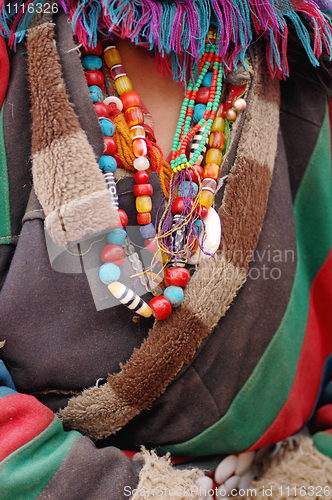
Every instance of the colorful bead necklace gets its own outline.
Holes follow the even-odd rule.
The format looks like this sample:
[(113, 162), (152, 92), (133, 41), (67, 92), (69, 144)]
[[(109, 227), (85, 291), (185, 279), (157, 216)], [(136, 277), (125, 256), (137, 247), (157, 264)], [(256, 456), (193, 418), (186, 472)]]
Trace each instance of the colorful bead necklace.
[[(236, 117), (236, 111), (242, 111), (247, 103), (239, 97), (244, 94), (246, 87), (230, 87), (225, 103), (221, 103), (223, 84), (222, 64), (216, 49), (216, 35), (211, 30), (206, 40), (205, 52), (199, 63), (195, 82), (190, 81), (186, 91), (173, 142), (171, 157), (172, 172), (167, 207), (161, 218), (157, 233), (151, 219), (153, 189), (147, 171), (150, 167), (149, 154), (141, 100), (125, 71), (120, 54), (114, 45), (104, 48), (104, 61), (109, 70), (119, 97), (113, 96), (103, 97), (106, 92), (102, 70), (102, 46), (99, 41), (96, 48), (86, 50), (83, 61), (90, 92), (104, 133), (105, 151), (99, 162), (114, 205), (118, 209), (122, 227), (113, 228), (107, 236), (108, 245), (102, 251), (101, 258), (105, 263), (100, 270), (100, 280), (106, 284), (113, 295), (129, 308), (146, 317), (153, 315), (158, 319), (164, 319), (184, 300), (183, 290), (190, 278), (189, 271), (185, 267), (187, 263), (196, 264), (203, 255), (213, 255), (219, 246), (222, 231), (217, 229), (217, 241), (212, 249), (204, 244), (208, 220), (216, 218), (212, 207), (224, 151), (229, 142), (229, 125)], [(117, 114), (123, 113), (128, 127), (134, 159), (132, 163), (136, 171), (133, 193), (136, 198), (137, 219), (145, 247), (154, 255), (153, 264), (163, 261), (164, 281), (158, 274), (145, 270), (124, 228), (128, 220), (126, 214), (119, 209), (114, 173), (119, 162), (117, 155), (117, 143), (113, 136), (116, 128), (109, 116), (114, 116), (115, 105)], [(133, 291), (118, 281), (121, 274), (120, 267), (127, 254), (142, 283), (156, 296), (147, 304)], [(220, 221), (217, 215), (217, 223), (220, 229)], [(204, 169), (200, 166), (205, 158)]]

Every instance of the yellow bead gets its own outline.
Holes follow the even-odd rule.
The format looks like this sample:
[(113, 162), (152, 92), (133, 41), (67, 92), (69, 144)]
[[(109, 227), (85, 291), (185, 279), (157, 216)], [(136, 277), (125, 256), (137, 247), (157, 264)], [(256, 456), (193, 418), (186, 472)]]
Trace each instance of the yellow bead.
[(141, 125), (144, 121), (144, 118), (143, 113), (141, 108), (137, 106), (133, 107), (129, 107), (125, 112), (125, 117), (129, 128), (133, 127), (137, 125)]
[(220, 166), (222, 161), (222, 151), (216, 148), (211, 148), (207, 151), (205, 160), (206, 164), (212, 163), (216, 164)]
[(126, 92), (133, 90), (133, 87), (131, 81), (128, 76), (122, 76), (124, 77), (119, 77), (115, 82), (115, 84), (116, 90), (119, 95), (121, 95)]
[(137, 212), (142, 213), (146, 213), (151, 211), (152, 209), (152, 200), (150, 196), (137, 196), (136, 199), (136, 208)]
[(130, 136), (133, 141), (138, 138), (145, 139), (146, 136), (144, 127), (138, 125), (136, 126), (132, 126), (134, 127), (130, 128)]
[(217, 164), (212, 162), (213, 163), (208, 163), (205, 165), (204, 172), (204, 178), (208, 178), (210, 179), (217, 180), (219, 176), (220, 169), (218, 165)]
[(219, 116), (217, 116), (214, 120), (214, 121), (211, 128), (211, 132), (216, 131), (220, 132), (224, 132), (225, 128), (225, 122), (223, 118)]
[(198, 202), (202, 205), (206, 207), (208, 209), (212, 207), (214, 199), (214, 194), (211, 192), (207, 190), (204, 190), (199, 193), (199, 197)]
[(133, 140), (132, 147), (133, 145), (133, 152), (136, 158), (143, 156), (146, 156), (148, 151), (147, 150), (147, 145), (145, 139), (140, 138), (138, 139)]
[(111, 68), (115, 65), (123, 63), (122, 62), (121, 56), (120, 54), (116, 48), (112, 47), (113, 48), (109, 48), (105, 49), (104, 54), (104, 58), (106, 65), (110, 68)]

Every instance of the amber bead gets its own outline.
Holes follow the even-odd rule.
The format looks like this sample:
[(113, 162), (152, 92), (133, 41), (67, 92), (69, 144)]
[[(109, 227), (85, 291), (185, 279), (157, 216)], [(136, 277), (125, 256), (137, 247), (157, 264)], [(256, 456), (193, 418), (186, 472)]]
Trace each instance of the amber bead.
[(218, 131), (223, 133), (225, 129), (225, 119), (220, 116), (216, 116), (213, 123), (211, 127), (211, 132)]
[(141, 125), (142, 124), (144, 120), (143, 113), (141, 108), (137, 106), (136, 106), (128, 108), (125, 112), (125, 116), (127, 123), (129, 127), (130, 128), (137, 125)]
[(133, 127), (130, 130), (130, 136), (132, 140), (139, 139), (139, 138), (144, 139), (145, 139), (146, 135), (145, 136), (145, 131), (144, 127), (138, 125)]
[(216, 148), (209, 148), (206, 154), (205, 160), (206, 164), (210, 163), (214, 163), (220, 166), (222, 161), (222, 151)]
[(217, 181), (211, 178), (204, 178), (203, 182), (202, 183), (202, 190), (206, 190), (210, 191), (214, 193), (216, 189), (217, 185)]
[(134, 154), (137, 158), (143, 156), (147, 155), (147, 145), (145, 140), (143, 139), (137, 139), (133, 141), (133, 150)]
[[(216, 180), (218, 179), (220, 171), (220, 169), (218, 165), (214, 163), (208, 163), (205, 165), (204, 172), (204, 178), (210, 178)], [(203, 185), (204, 187), (204, 182)]]
[(139, 225), (145, 225), (151, 223), (151, 214), (149, 213), (138, 213), (137, 216), (137, 221)]
[(137, 212), (142, 213), (150, 212), (152, 209), (152, 200), (150, 196), (137, 196), (136, 199), (136, 208)]
[(211, 192), (206, 190), (204, 190), (199, 193), (199, 203), (203, 206), (205, 206), (208, 210), (211, 206), (212, 207), (214, 199), (214, 193)]
[(122, 62), (121, 55), (115, 47), (107, 47), (104, 51), (104, 58), (106, 65), (110, 68), (111, 68), (115, 65), (123, 63)]
[(120, 98), (122, 102), (124, 111), (131, 107), (135, 107), (136, 106), (141, 107), (142, 103), (139, 95), (136, 91), (132, 90), (133, 91), (124, 92), (126, 93), (122, 94)]
[(211, 132), (209, 137), (209, 141), (208, 143), (210, 148), (214, 148), (219, 149), (222, 151), (224, 149), (225, 143), (225, 137), (223, 133), (216, 131), (215, 132)]
[(126, 76), (126, 73), (124, 67), (120, 64), (112, 67), (111, 72), (111, 76), (114, 81), (120, 77), (125, 76)]
[(133, 90), (132, 84), (130, 79), (126, 76), (124, 76), (117, 78), (117, 80), (115, 82), (115, 86), (116, 90), (120, 97), (123, 93)]
[(147, 183), (148, 184), (138, 184), (134, 185), (133, 192), (134, 196), (152, 196), (153, 192), (153, 190), (152, 185)]

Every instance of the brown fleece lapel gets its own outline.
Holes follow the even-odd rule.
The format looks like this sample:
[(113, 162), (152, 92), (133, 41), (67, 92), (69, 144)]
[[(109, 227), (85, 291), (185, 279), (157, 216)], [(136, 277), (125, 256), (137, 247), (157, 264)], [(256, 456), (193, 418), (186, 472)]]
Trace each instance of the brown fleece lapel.
[(107, 384), (85, 390), (81, 395), (70, 400), (67, 407), (59, 413), (66, 426), (77, 429), (97, 439), (102, 438), (116, 432), (144, 409), (148, 409), (174, 379), (185, 363), (189, 363), (202, 342), (207, 337), (230, 306), (238, 291), (246, 281), (250, 257), (255, 250), (264, 220), (277, 146), (277, 136), (279, 125), (279, 82), (270, 80), (264, 57), (256, 54), (254, 68), (255, 73), (242, 132), (238, 145), (236, 158), (228, 176), (227, 184), (219, 214), (223, 224), (223, 237), (221, 247), (214, 257), (201, 262), (186, 288), (184, 302), (166, 320), (155, 323), (148, 336), (116, 375), (110, 375)]
[(29, 66), (29, 78), (32, 108), (32, 150), (33, 166), (32, 170), (35, 192), (46, 216), (45, 226), (52, 238), (58, 245), (63, 246), (72, 241), (78, 240), (89, 234), (95, 234), (116, 223), (118, 216), (117, 212), (113, 207), (101, 172), (85, 133), (81, 128), (73, 107), (69, 102), (54, 39), (54, 25), (48, 22), (29, 28), (27, 35), (27, 46)]

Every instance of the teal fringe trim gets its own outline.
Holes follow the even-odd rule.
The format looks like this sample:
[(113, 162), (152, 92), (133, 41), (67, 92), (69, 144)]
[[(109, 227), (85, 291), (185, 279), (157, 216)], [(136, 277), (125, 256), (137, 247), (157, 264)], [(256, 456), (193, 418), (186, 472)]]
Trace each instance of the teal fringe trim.
[[(285, 78), (289, 72), (287, 57), (288, 27), (287, 21), (294, 25), (298, 37), (307, 52), (310, 62), (316, 67), (319, 63), (319, 58), (324, 48), (332, 60), (332, 34), (331, 19), (319, 8), (319, 4), (328, 12), (332, 12), (332, 0), (289, 0), (178, 0), (159, 2), (151, 0), (56, 0), (69, 16), (76, 39), (85, 46), (97, 44), (98, 31), (105, 36), (112, 35), (130, 39), (135, 43), (155, 52), (159, 64), (164, 64), (170, 71), (164, 55), (172, 54), (172, 64), (171, 69), (175, 80), (185, 81), (189, 70), (193, 73), (195, 65), (204, 52), (205, 40), (211, 25), (216, 31), (220, 49), (219, 54), (223, 60), (225, 72), (231, 71), (240, 63), (245, 64), (245, 54), (250, 44), (259, 38), (266, 40), (266, 55), (271, 75)], [(22, 40), (31, 20), (37, 11), (36, 5), (46, 4), (48, 0), (0, 0), (0, 29), (3, 36), (9, 39), (9, 46), (13, 47)], [(303, 21), (304, 17), (311, 25), (314, 36), (312, 40)]]

